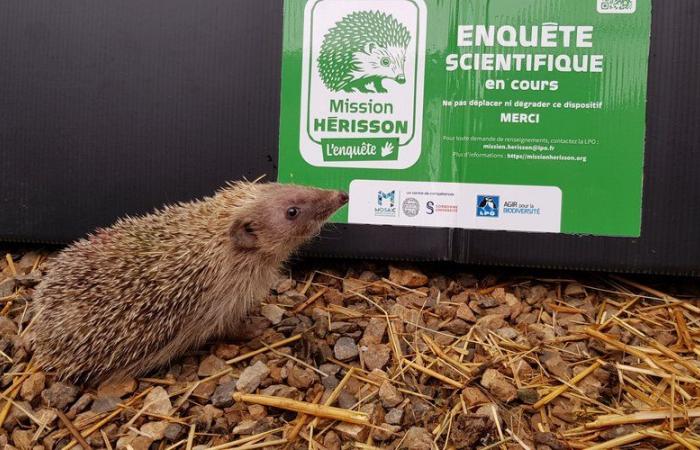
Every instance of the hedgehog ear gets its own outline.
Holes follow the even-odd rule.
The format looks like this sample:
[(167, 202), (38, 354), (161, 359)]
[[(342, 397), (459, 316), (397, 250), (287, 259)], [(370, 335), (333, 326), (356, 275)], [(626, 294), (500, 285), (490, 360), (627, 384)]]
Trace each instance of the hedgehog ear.
[(253, 250), (258, 248), (258, 239), (253, 224), (249, 222), (236, 221), (230, 228), (230, 234), (233, 244), (237, 249), (244, 250)]
[(364, 51), (365, 53), (370, 54), (377, 48), (377, 44), (373, 42), (369, 42), (365, 44)]

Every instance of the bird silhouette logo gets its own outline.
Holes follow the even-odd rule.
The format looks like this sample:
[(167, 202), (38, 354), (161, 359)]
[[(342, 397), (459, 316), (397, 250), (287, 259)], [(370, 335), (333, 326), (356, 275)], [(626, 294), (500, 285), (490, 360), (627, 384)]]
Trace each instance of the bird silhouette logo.
[(500, 200), (499, 196), (489, 195), (477, 195), (477, 217), (488, 217), (495, 218), (499, 216), (499, 206)]

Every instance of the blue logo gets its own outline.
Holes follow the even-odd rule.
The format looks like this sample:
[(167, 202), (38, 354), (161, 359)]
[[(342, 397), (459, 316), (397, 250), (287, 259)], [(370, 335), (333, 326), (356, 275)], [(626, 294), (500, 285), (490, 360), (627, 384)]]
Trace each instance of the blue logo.
[(395, 190), (385, 193), (381, 191), (378, 191), (377, 201), (377, 205), (381, 207), (383, 206), (387, 206), (390, 208), (394, 208), (395, 196)]
[(477, 195), (477, 206), (476, 213), (477, 217), (488, 217), (495, 218), (499, 217), (499, 209), (500, 197), (491, 195)]
[(374, 209), (375, 216), (392, 217), (396, 217), (398, 213), (396, 206), (395, 208), (396, 198), (396, 190), (384, 192), (382, 191), (378, 191), (377, 196), (377, 205)]

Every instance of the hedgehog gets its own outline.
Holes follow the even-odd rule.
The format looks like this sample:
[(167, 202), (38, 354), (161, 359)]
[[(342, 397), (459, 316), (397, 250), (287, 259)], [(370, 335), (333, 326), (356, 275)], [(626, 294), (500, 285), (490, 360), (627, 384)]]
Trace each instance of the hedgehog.
[(391, 15), (375, 11), (356, 11), (345, 16), (328, 31), (324, 38), (318, 58), (319, 73), (325, 86), (333, 92), (368, 92), (384, 93), (388, 91), (382, 84), (383, 79), (391, 79), (400, 84), (404, 84), (406, 80), (404, 68), (407, 48), (411, 38), (408, 29)]
[(36, 288), (32, 306), (33, 318), (29, 333), (34, 350), (34, 364), (64, 379), (87, 382), (141, 375), (166, 364), (189, 349), (196, 348), (212, 338), (233, 336), (237, 326), (254, 304), (267, 295), (270, 287), (279, 276), (279, 268), (299, 246), (317, 234), (326, 220), (349, 200), (343, 192), (272, 183), (237, 182), (226, 185), (212, 196), (196, 201), (167, 206), (146, 215), (120, 219), (111, 227), (100, 229), (64, 249), (49, 265), (45, 278)]

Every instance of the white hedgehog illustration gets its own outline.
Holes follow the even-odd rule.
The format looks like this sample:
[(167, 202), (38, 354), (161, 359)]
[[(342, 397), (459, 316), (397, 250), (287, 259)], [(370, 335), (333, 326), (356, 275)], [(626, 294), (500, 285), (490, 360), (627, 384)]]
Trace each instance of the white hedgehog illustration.
[(384, 93), (388, 91), (382, 84), (383, 79), (391, 79), (402, 85), (407, 81), (404, 70), (407, 49), (411, 36), (406, 27), (391, 15), (375, 11), (358, 11), (346, 15), (331, 28), (324, 37), (318, 60), (319, 73), (325, 86), (332, 91), (375, 93)]

